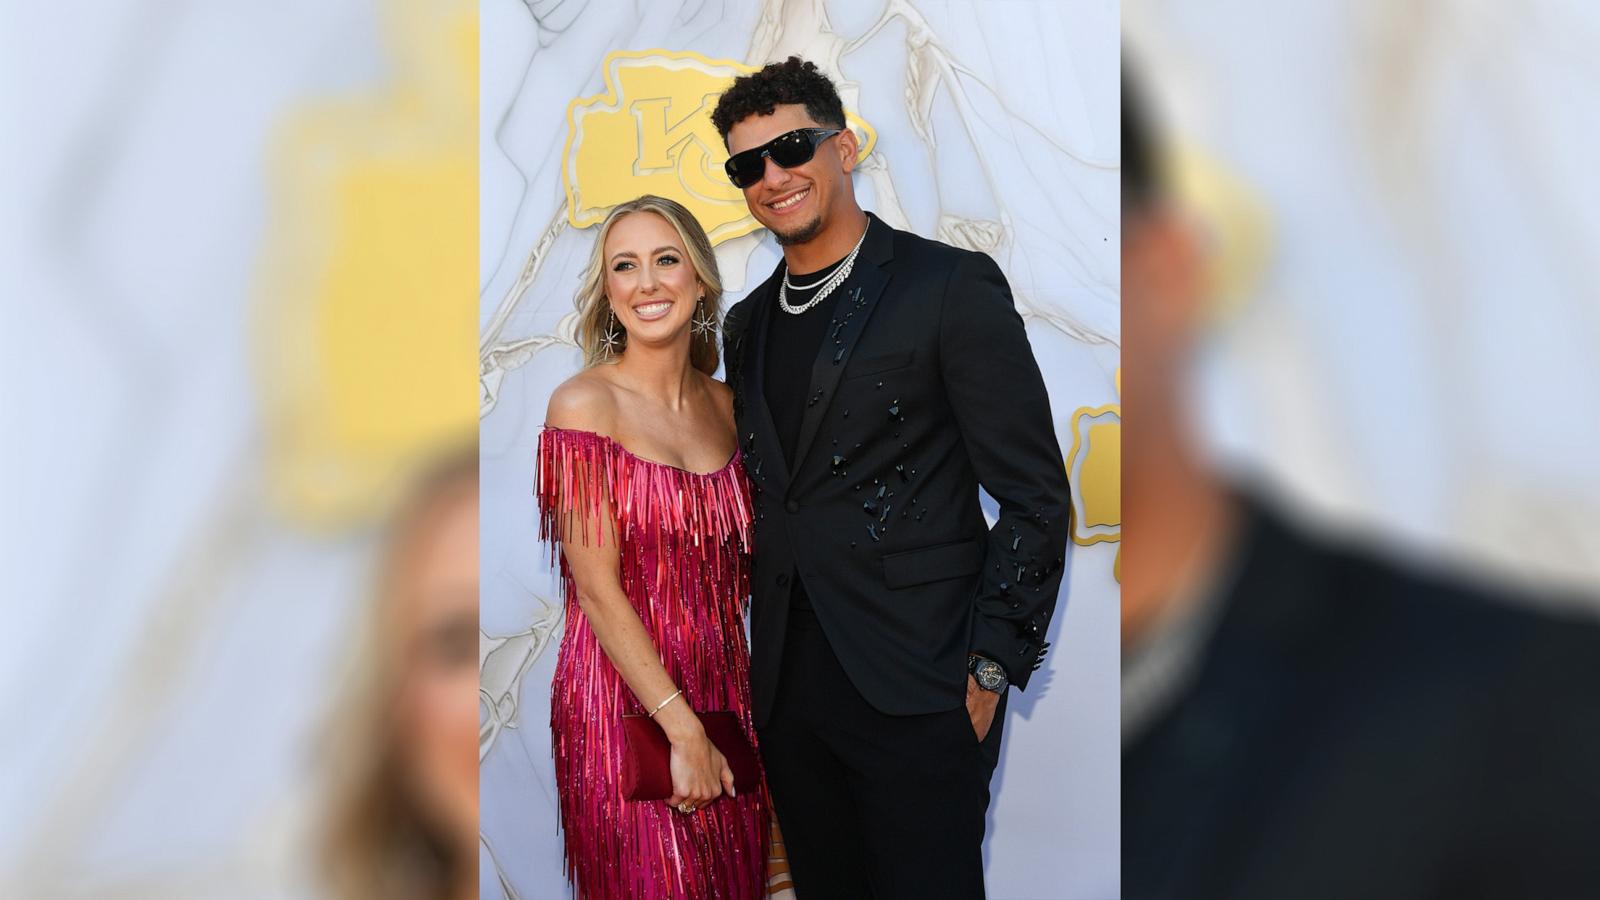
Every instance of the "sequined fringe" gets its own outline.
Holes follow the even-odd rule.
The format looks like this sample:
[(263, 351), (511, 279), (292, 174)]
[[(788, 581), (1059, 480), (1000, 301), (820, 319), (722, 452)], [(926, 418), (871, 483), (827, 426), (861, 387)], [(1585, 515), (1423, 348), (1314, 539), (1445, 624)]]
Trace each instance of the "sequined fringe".
[[(537, 487), (540, 538), (558, 555), (563, 532), (586, 542), (600, 540), (613, 523), (620, 550), (620, 582), (661, 654), (664, 666), (695, 711), (736, 710), (754, 746), (743, 617), (748, 600), (751, 511), (745, 475), (737, 456), (716, 473), (697, 474), (634, 456), (610, 438), (587, 431), (547, 428), (540, 435)], [(605, 655), (578, 606), (570, 569), (561, 555), (559, 569), (566, 606), (567, 622), (552, 686), (551, 724), (567, 869), (579, 898), (746, 900), (765, 896), (769, 809), (764, 791), (720, 800), (688, 816), (655, 802), (629, 802), (620, 793), (621, 714), (644, 711)]]

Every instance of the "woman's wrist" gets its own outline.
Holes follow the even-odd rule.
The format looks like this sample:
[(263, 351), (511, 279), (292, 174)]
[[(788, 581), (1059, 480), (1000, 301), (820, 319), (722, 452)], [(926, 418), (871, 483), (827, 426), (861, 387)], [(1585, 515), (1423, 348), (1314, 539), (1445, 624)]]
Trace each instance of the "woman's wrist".
[(653, 718), (665, 707), (681, 696), (682, 692), (680, 689), (674, 691), (649, 711), (648, 715)]
[(705, 734), (704, 729), (698, 718), (685, 702), (674, 701), (658, 712), (654, 719), (661, 727), (671, 743), (675, 745), (688, 743), (704, 738)]

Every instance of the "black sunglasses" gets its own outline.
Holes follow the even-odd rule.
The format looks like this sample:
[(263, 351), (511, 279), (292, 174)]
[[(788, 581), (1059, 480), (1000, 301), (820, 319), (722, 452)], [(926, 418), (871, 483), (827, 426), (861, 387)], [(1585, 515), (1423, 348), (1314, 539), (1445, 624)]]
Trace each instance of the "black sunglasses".
[(801, 165), (811, 160), (821, 142), (834, 135), (841, 133), (842, 129), (810, 128), (801, 128), (782, 134), (763, 145), (732, 155), (725, 163), (726, 174), (734, 185), (742, 189), (750, 186), (761, 180), (765, 172), (764, 158), (770, 157), (776, 165), (786, 169)]

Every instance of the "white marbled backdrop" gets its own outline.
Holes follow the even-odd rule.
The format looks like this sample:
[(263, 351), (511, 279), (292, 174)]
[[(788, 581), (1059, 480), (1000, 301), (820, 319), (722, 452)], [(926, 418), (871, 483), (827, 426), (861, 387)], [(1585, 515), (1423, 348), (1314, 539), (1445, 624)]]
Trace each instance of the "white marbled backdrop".
[[(593, 231), (568, 225), (561, 171), (569, 101), (605, 91), (601, 60), (612, 51), (679, 50), (756, 65), (797, 52), (831, 71), (851, 108), (875, 128), (879, 142), (856, 182), (861, 203), (897, 226), (992, 253), (1007, 272), (1048, 382), (1063, 453), (1072, 445), (1076, 410), (1118, 403), (1114, 375), (1119, 362), (1118, 3), (1087, 1), (825, 3), (821, 0), (655, 3), (494, 0), (482, 6), (481, 52), (482, 680), (482, 896), (547, 897), (564, 893), (548, 735), (548, 690), (561, 621), (550, 563), (536, 542), (532, 481), (534, 446), (550, 389), (577, 369), (578, 355), (570, 341), (572, 298)], [(988, 889), (996, 898), (1110, 898), (1119, 891), (1118, 588), (1112, 569), (1117, 543), (1074, 546), (1048, 664), (1012, 708), (986, 843)], [(730, 306), (771, 270), (779, 253), (760, 231), (717, 247)]]

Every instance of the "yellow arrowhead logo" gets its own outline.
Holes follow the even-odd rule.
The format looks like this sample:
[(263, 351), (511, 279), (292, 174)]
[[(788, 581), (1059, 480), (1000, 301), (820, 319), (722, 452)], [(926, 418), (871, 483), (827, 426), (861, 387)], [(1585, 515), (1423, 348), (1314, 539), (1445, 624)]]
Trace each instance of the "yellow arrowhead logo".
[[(739, 76), (758, 69), (732, 60), (714, 60), (693, 52), (658, 50), (608, 53), (603, 63), (606, 92), (573, 100), (568, 107), (569, 129), (563, 157), (563, 175), (569, 223), (579, 229), (600, 223), (612, 207), (648, 192), (681, 202), (697, 217), (715, 245), (762, 227), (749, 213), (740, 190), (728, 181), (722, 169), (728, 155), (710, 117), (719, 95)], [(849, 110), (846, 121), (860, 139), (860, 159), (865, 159), (875, 145), (875, 130)]]

